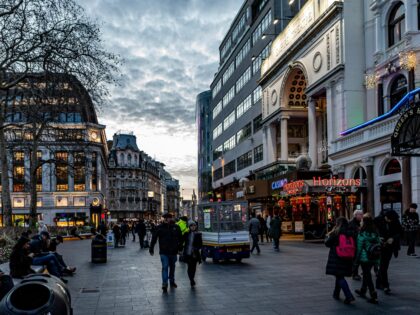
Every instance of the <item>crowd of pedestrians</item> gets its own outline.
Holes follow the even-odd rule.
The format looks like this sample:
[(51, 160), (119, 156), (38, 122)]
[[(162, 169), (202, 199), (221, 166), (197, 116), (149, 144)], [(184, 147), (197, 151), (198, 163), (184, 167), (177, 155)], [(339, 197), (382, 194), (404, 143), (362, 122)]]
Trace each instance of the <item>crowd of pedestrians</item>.
[[(355, 299), (345, 277), (351, 277), (355, 280), (362, 280), (360, 288), (355, 290), (356, 295), (365, 299), (370, 303), (378, 304), (378, 290), (382, 290), (386, 294), (391, 294), (391, 286), (388, 271), (392, 257), (398, 257), (404, 232), (408, 243), (407, 256), (415, 256), (415, 244), (419, 227), (419, 217), (416, 211), (418, 205), (412, 204), (405, 212), (401, 221), (397, 212), (393, 210), (383, 210), (375, 219), (369, 214), (359, 210), (355, 211), (352, 220), (348, 221), (345, 217), (337, 217), (335, 226), (325, 239), (325, 245), (330, 248), (326, 268), (326, 274), (335, 276), (335, 286), (333, 292), (333, 298), (339, 300), (341, 291), (344, 295), (344, 304), (351, 304)], [(361, 266), (362, 278), (358, 271)], [(374, 283), (372, 272), (377, 279)]]

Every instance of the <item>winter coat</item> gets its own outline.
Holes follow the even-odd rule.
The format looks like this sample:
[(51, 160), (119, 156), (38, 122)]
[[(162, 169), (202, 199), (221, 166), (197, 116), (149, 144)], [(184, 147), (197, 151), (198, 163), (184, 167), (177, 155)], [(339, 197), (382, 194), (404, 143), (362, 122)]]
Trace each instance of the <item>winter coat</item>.
[(29, 274), (34, 272), (31, 268), (32, 262), (32, 258), (28, 256), (28, 252), (24, 249), (19, 249), (21, 250), (13, 250), (10, 257), (9, 265), (10, 271), (10, 275), (14, 278), (21, 278)]
[(125, 223), (124, 222), (121, 226), (121, 232), (122, 236), (126, 236), (128, 232), (128, 225)]
[(355, 241), (357, 240), (357, 236), (360, 230), (361, 225), (361, 221), (359, 221), (355, 218), (353, 218), (353, 219), (349, 221), (349, 228), (353, 230), (354, 232), (354, 237)]
[(417, 212), (410, 212), (407, 210), (404, 215), (402, 219), (402, 225), (404, 229), (404, 231), (409, 232), (414, 232), (418, 230), (419, 228), (419, 216)]
[(325, 245), (330, 248), (329, 253), (328, 259), (326, 267), (326, 275), (342, 276), (347, 277), (352, 275), (353, 261), (352, 259), (342, 259), (337, 255), (336, 248), (339, 244), (339, 235), (344, 234), (351, 237), (353, 236), (354, 230), (349, 230), (340, 231), (340, 234), (333, 233), (328, 236), (325, 241)]
[(368, 263), (372, 263), (378, 265), (380, 259), (374, 260), (370, 260), (368, 256), (368, 250), (371, 245), (376, 244), (381, 244), (381, 241), (379, 235), (380, 234), (367, 232), (362, 232), (358, 235), (357, 240), (357, 247), (356, 260), (357, 262)]
[(265, 220), (261, 217), (258, 218), (260, 225), (260, 234), (265, 232), (266, 230), (267, 232), (267, 226)]
[[(394, 218), (390, 223), (385, 220), (385, 216), (386, 215), (382, 214), (377, 217), (373, 220), (379, 232), (379, 236), (383, 239), (383, 245), (384, 243), (383, 250), (389, 250), (393, 252), (396, 258), (400, 249), (400, 240), (402, 232), (402, 227), (399, 221), (398, 217)], [(393, 243), (388, 245), (387, 240), (391, 238), (393, 239)]]
[(274, 239), (279, 239), (281, 235), (281, 221), (279, 216), (275, 216), (271, 219), (270, 224), (270, 236)]
[(178, 225), (171, 223), (170, 224), (166, 223), (161, 223), (158, 227), (156, 231), (153, 235), (152, 240), (150, 246), (150, 251), (152, 251), (158, 239), (159, 241), (159, 255), (177, 255), (181, 251), (183, 247), (183, 239), (182, 235), (181, 230)]
[(112, 230), (113, 230), (114, 236), (117, 240), (118, 239), (121, 237), (121, 231), (119, 226), (118, 225), (114, 225)]
[[(189, 231), (188, 233), (184, 234), (184, 244), (185, 244), (183, 252), (183, 256), (188, 260), (192, 259), (201, 262), (201, 250), (203, 245), (202, 240), (202, 234), (199, 232), (195, 232)], [(191, 245), (191, 237), (190, 237), (192, 233), (194, 233), (194, 237), (192, 243)], [(191, 252), (189, 252), (189, 248), (191, 248)]]
[(146, 233), (146, 226), (144, 222), (141, 222), (137, 223), (137, 224), (135, 228), (135, 233), (141, 235), (145, 235)]
[(48, 252), (48, 244), (44, 241), (40, 235), (36, 235), (31, 239), (30, 244), (30, 252), (32, 252), (36, 255), (40, 255), (41, 253)]
[(258, 219), (254, 217), (249, 222), (249, 233), (252, 234), (259, 234), (260, 232), (260, 223)]

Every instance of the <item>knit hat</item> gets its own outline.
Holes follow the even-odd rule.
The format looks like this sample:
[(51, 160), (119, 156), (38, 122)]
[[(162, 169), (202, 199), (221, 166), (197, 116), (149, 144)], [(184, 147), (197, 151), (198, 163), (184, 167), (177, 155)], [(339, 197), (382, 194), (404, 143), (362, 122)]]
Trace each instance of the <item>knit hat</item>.
[(195, 221), (191, 220), (188, 221), (188, 226), (194, 225), (198, 225), (197, 224)]

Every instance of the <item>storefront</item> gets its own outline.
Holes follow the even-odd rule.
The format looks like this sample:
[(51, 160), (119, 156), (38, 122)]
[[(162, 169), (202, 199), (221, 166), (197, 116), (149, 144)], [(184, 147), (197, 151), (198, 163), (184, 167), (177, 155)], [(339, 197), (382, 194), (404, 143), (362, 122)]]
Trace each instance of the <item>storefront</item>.
[(55, 215), (54, 221), (57, 227), (67, 227), (80, 226), (84, 226), (88, 223), (87, 222), (88, 219), (85, 212), (67, 212), (65, 213), (56, 213), (56, 217)]

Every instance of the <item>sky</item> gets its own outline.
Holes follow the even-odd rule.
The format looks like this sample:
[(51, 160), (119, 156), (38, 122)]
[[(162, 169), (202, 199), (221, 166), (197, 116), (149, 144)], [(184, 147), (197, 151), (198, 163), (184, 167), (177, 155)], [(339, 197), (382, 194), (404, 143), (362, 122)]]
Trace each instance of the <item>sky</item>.
[(197, 147), (195, 119), (195, 101), (197, 94), (208, 89), (218, 67), (219, 45), (241, 6), (244, 0), (78, 0), (88, 15), (97, 20), (100, 25), (105, 49), (122, 57), (124, 63), (121, 68), (122, 76), (119, 86), (111, 88), (111, 98), (109, 104), (99, 109), (98, 117), (101, 124), (105, 124), (108, 140), (117, 131), (133, 131), (137, 138), (137, 143), (140, 149), (164, 164), (173, 177), (179, 179), (184, 199), (190, 199), (193, 189), (197, 190)]

